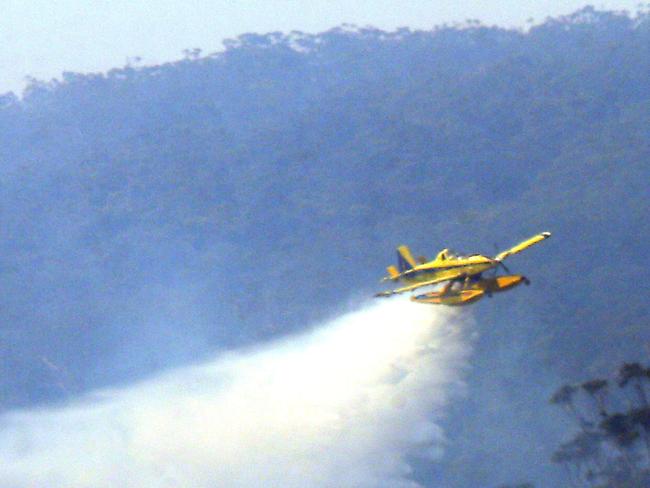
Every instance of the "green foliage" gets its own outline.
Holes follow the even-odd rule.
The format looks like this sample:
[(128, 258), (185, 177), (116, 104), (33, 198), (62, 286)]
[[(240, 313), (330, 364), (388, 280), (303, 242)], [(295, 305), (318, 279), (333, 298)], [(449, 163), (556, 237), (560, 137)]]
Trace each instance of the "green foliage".
[[(512, 259), (512, 269), (529, 275), (534, 285), (474, 306), (481, 327), (469, 383), (470, 398), (452, 411), (449, 453), (440, 486), (496, 486), (514, 479), (557, 480), (551, 467), (530, 462), (549, 458), (560, 430), (552, 413), (538, 410), (559, 376), (575, 383), (586, 373), (602, 375), (610, 365), (645, 356), (650, 345), (649, 308), (645, 271), (650, 233), (650, 164), (650, 18), (586, 9), (523, 32), (482, 26), (387, 33), (374, 29), (336, 29), (317, 35), (299, 33), (240, 36), (221, 52), (202, 57), (192, 50), (181, 62), (146, 68), (127, 67), (104, 74), (65, 74), (63, 81), (32, 82), (21, 100), (6, 94), (0, 101), (0, 406), (5, 408), (57, 399), (195, 359), (218, 348), (249, 343), (288, 332), (336, 313), (343, 304), (370, 296), (399, 242), (409, 243), (418, 255), (447, 247), (489, 253), (497, 241), (501, 248), (544, 229), (555, 235), (547, 244)], [(583, 388), (596, 406), (604, 390), (591, 385)], [(570, 411), (575, 390), (556, 399)]]

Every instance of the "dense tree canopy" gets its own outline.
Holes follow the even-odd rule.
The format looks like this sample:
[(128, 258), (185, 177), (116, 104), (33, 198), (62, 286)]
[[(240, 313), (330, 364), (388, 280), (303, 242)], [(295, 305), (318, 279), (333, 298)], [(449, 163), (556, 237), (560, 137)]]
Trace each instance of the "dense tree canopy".
[(370, 295), (398, 243), (407, 242), (418, 253), (432, 253), (445, 246), (486, 253), (544, 229), (555, 233), (550, 243), (512, 260), (513, 267), (531, 276), (534, 286), (474, 307), (480, 335), (469, 380), (471, 395), (455, 407), (449, 422), (450, 450), (443, 467), (418, 466), (418, 476), (454, 487), (497, 485), (519, 480), (553, 480), (562, 475), (549, 460), (563, 427), (546, 400), (559, 383), (609, 371), (617, 364), (647, 356), (650, 343), (648, 288), (644, 272), (650, 234), (650, 18), (585, 9), (570, 16), (550, 20), (526, 32), (474, 25), (423, 31), (339, 28), (320, 34), (248, 34), (227, 43), (225, 51), (202, 57), (196, 51), (180, 62), (145, 68), (124, 67), (105, 74), (64, 74), (62, 81), (32, 82), (21, 100), (9, 94), (0, 97), (0, 402), (3, 408), (63, 399), (93, 387), (125, 381), (214, 351), (285, 333), (332, 314), (350, 300)]
[[(566, 468), (572, 485), (599, 488), (644, 488), (650, 485), (650, 407), (646, 391), (650, 382), (650, 369), (638, 363), (625, 363), (619, 368), (617, 381), (597, 378), (584, 382), (580, 385), (564, 385), (552, 396), (551, 403), (565, 408), (578, 425), (578, 432), (568, 441), (564, 442), (554, 454), (552, 460)], [(634, 393), (625, 395), (625, 389), (633, 389)]]

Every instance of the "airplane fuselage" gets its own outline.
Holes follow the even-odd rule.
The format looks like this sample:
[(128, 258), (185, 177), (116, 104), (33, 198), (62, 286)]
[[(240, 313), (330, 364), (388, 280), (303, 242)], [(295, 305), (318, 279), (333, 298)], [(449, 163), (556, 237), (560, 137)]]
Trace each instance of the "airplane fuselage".
[(417, 266), (399, 276), (405, 283), (415, 284), (436, 279), (457, 278), (460, 272), (464, 276), (473, 276), (493, 268), (499, 264), (498, 261), (483, 255), (475, 255), (456, 259), (437, 259)]

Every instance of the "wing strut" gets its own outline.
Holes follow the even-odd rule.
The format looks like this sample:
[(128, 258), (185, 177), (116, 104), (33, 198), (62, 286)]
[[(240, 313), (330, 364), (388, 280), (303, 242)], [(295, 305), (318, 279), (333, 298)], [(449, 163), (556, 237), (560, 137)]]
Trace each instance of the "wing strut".
[(423, 287), (443, 282), (457, 279), (466, 275), (460, 272), (455, 275), (448, 275), (444, 277), (437, 278), (407, 286), (395, 289), (377, 293), (374, 297), (385, 297), (410, 291)]

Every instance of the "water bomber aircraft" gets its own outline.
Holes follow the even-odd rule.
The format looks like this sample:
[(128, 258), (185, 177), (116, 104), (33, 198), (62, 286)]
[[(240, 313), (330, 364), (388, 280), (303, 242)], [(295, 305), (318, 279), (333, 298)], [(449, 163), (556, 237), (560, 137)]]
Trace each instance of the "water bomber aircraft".
[(387, 267), (388, 275), (382, 281), (404, 282), (406, 286), (378, 293), (375, 297), (385, 297), (412, 291), (428, 286), (444, 283), (441, 289), (411, 296), (411, 300), (418, 303), (437, 304), (456, 306), (465, 305), (476, 302), (486, 295), (491, 297), (493, 293), (506, 291), (522, 283), (531, 284), (525, 276), (516, 274), (498, 275), (499, 268), (503, 269), (506, 273), (511, 273), (503, 262), (508, 257), (518, 253), (550, 237), (551, 232), (542, 232), (492, 257), (479, 254), (459, 255), (447, 249), (440, 251), (434, 260), (428, 261), (424, 258), (414, 259), (408, 246), (402, 245), (397, 248), (398, 265)]

